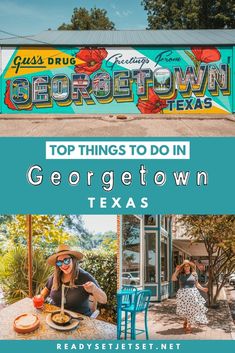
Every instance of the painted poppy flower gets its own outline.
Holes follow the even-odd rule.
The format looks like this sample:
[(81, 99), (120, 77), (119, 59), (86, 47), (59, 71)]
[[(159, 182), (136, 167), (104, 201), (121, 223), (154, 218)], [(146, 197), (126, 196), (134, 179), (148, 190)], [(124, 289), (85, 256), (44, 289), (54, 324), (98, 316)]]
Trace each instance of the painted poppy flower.
[(207, 63), (214, 62), (220, 60), (221, 56), (220, 52), (216, 48), (212, 47), (203, 48), (195, 47), (191, 49), (191, 50), (195, 57), (197, 61)]
[(149, 99), (146, 101), (145, 101), (140, 98), (139, 99), (137, 104), (137, 108), (141, 111), (142, 114), (155, 114), (159, 113), (165, 108), (168, 106), (165, 99), (161, 99), (154, 91), (152, 87), (150, 87), (149, 90)]
[(4, 102), (7, 106), (8, 108), (13, 110), (17, 110), (16, 106), (13, 103), (10, 98), (10, 86), (11, 82), (12, 81), (8, 80), (6, 82), (6, 89)]
[(78, 73), (84, 73), (88, 75), (90, 75), (94, 72), (100, 69), (102, 64), (103, 59), (107, 58), (108, 53), (105, 48), (83, 48), (76, 54), (76, 58), (77, 58), (83, 61), (83, 63), (78, 63), (80, 64), (75, 65), (75, 72)]

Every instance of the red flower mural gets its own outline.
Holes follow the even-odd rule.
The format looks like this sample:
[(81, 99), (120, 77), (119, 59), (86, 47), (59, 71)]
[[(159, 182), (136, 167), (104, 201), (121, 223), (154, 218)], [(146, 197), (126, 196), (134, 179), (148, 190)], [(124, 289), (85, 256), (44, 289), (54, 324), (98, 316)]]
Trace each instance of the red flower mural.
[[(154, 91), (152, 87), (150, 87), (149, 90), (149, 97), (147, 101), (145, 101), (140, 98), (139, 99), (137, 104), (137, 108), (141, 111), (142, 114), (155, 114), (160, 113), (163, 109), (167, 107), (168, 105), (165, 99), (161, 99)], [(170, 99), (174, 99), (176, 95), (176, 94), (172, 98)]]
[(220, 60), (221, 56), (221, 55), (217, 48), (211, 47), (204, 48), (202, 47), (192, 47), (191, 50), (195, 57), (197, 61), (207, 63), (214, 62)]
[(6, 104), (8, 108), (13, 110), (17, 110), (16, 106), (13, 104), (10, 98), (10, 86), (11, 82), (12, 81), (8, 80), (6, 82), (6, 89), (4, 103)]
[(75, 72), (78, 73), (84, 73), (88, 75), (90, 75), (94, 72), (100, 69), (102, 64), (102, 61), (107, 57), (108, 53), (105, 48), (83, 48), (76, 54), (76, 58), (77, 58), (83, 61), (85, 63), (82, 63), (75, 65)]

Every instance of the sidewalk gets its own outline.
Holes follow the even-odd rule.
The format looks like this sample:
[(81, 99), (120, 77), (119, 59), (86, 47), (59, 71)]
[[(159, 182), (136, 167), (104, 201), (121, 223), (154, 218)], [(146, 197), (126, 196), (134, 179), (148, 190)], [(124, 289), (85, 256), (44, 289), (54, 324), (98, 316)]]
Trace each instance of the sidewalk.
[[(173, 340), (232, 340), (234, 335), (234, 325), (231, 319), (230, 311), (228, 305), (227, 300), (220, 300), (220, 309), (209, 309), (207, 315), (209, 322), (208, 326), (203, 326), (196, 328), (194, 328), (192, 334), (185, 334), (182, 327), (183, 323), (182, 319), (176, 315), (176, 298), (166, 300), (161, 303), (151, 303), (148, 315), (149, 339), (166, 340), (166, 339)], [(144, 328), (144, 316), (142, 313), (137, 316), (138, 328)], [(145, 339), (145, 334), (140, 334), (137, 339)]]
[(235, 117), (232, 115), (218, 115), (204, 116), (198, 115), (192, 116), (174, 115), (142, 116), (122, 115), (84, 116), (70, 115), (72, 116), (56, 115), (0, 115), (0, 136), (72, 136), (98, 136), (108, 137), (123, 136), (138, 136), (142, 137), (153, 136), (157, 137), (160, 136), (185, 136), (189, 137), (210, 136), (235, 136)]
[[(231, 286), (227, 286), (226, 288), (225, 286), (226, 297), (227, 295), (228, 304), (230, 308), (230, 312), (234, 323), (235, 325), (235, 288)], [(235, 341), (235, 330), (233, 333), (233, 338)]]

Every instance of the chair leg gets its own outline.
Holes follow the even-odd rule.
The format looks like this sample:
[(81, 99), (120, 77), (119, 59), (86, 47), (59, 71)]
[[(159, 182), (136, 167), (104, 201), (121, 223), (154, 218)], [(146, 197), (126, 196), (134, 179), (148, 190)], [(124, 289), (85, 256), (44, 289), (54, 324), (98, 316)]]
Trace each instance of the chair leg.
[(125, 341), (127, 339), (127, 335), (128, 325), (128, 313), (129, 312), (125, 311), (125, 330), (124, 328)]
[(136, 321), (136, 313), (131, 313), (131, 339), (134, 340), (136, 339), (136, 329), (135, 325)]
[(148, 341), (149, 337), (148, 330), (147, 315), (147, 309), (145, 312), (145, 324), (146, 338)]
[(120, 309), (118, 309), (117, 314), (117, 339), (119, 340), (121, 336), (121, 325), (122, 317), (122, 313)]

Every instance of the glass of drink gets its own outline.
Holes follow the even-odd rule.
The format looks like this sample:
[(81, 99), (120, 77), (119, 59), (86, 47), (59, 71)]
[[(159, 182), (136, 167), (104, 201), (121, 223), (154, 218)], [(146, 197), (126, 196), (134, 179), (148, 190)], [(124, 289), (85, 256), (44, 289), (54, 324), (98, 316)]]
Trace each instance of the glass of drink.
[(41, 295), (37, 295), (33, 297), (33, 302), (34, 306), (36, 309), (40, 309), (43, 308), (44, 300), (43, 296)]

